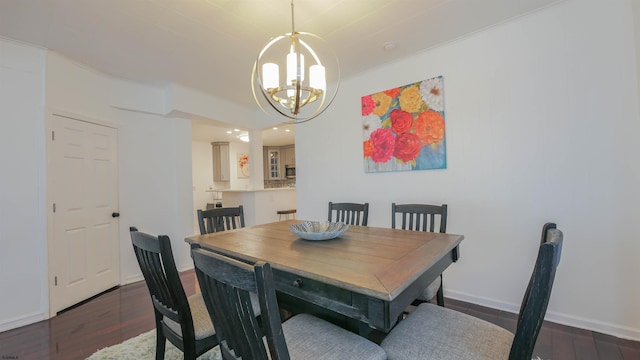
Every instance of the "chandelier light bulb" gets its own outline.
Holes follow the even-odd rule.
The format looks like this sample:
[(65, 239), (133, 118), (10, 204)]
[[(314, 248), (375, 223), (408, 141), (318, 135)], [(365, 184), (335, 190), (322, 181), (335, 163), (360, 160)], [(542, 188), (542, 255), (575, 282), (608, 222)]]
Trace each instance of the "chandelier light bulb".
[[(293, 85), (295, 80), (296, 81), (299, 77), (301, 84), (304, 80), (304, 55), (296, 53), (292, 51), (292, 52), (288, 54), (286, 58), (287, 64), (287, 85)], [(300, 63), (299, 67), (297, 62), (298, 56), (300, 59)]]
[(322, 91), (326, 91), (326, 83), (325, 70), (324, 66), (320, 65), (312, 65), (309, 70), (310, 74), (310, 80), (309, 84), (311, 88), (321, 89)]
[(274, 63), (265, 63), (263, 66), (263, 87), (265, 90), (279, 88), (279, 66)]

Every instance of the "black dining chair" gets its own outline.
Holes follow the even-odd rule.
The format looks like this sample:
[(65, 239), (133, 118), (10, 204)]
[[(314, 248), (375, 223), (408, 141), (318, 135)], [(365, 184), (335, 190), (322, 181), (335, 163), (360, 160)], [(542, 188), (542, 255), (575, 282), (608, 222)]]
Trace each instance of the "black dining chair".
[(139, 231), (134, 227), (130, 227), (130, 233), (135, 254), (150, 294), (155, 316), (156, 332), (156, 360), (164, 359), (166, 339), (184, 353), (184, 359), (194, 359), (212, 348), (218, 344), (214, 327), (209, 317), (201, 294), (196, 294), (187, 298), (185, 293), (173, 258), (171, 245), (169, 237), (161, 235), (157, 237)]
[(541, 328), (549, 301), (557, 268), (560, 260), (564, 234), (551, 222), (544, 226), (543, 240), (539, 247), (534, 269), (524, 296), (518, 317), (515, 334), (501, 327), (475, 317), (453, 310), (429, 304), (421, 304), (393, 329), (381, 343), (388, 355), (388, 359), (397, 360), (421, 358), (439, 360), (449, 359), (464, 360), (479, 359), (496, 360), (500, 359), (519, 360), (531, 359), (537, 338)]
[(203, 210), (197, 210), (198, 221), (201, 235), (245, 227), (245, 223), (243, 207), (244, 206), (240, 205), (237, 207), (226, 207)]
[[(270, 264), (263, 262), (249, 264), (199, 248), (191, 248), (197, 277), (209, 314), (215, 323), (221, 352), (224, 359), (278, 360), (283, 359), (386, 359), (386, 354), (377, 344), (319, 318), (308, 314), (298, 314), (281, 323), (273, 276)], [(260, 306), (263, 327), (256, 321), (250, 301), (250, 294), (257, 294)]]
[[(392, 228), (396, 229), (396, 218), (401, 219), (401, 229), (419, 231), (445, 233), (447, 224), (447, 205), (409, 204), (398, 205), (392, 202)], [(424, 302), (430, 301), (435, 297), (438, 305), (444, 306), (443, 284), (442, 273), (440, 276), (425, 288), (420, 296), (414, 301), (413, 305), (418, 305)]]
[(351, 225), (358, 225), (367, 226), (368, 218), (369, 203), (359, 204), (361, 203), (337, 203), (329, 202), (328, 209), (328, 222), (340, 222)]

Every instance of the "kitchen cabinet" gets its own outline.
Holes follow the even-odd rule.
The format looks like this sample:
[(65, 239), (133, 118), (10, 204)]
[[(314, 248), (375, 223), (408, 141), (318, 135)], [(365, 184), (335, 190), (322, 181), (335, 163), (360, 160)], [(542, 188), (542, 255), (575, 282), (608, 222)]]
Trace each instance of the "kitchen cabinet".
[(213, 181), (230, 181), (230, 165), (229, 146), (229, 142), (212, 142), (213, 173)]
[(281, 160), (281, 153), (279, 147), (267, 147), (267, 155), (266, 157), (267, 161), (264, 166), (267, 168), (267, 175), (266, 179), (271, 180), (281, 179), (284, 177), (282, 170), (283, 166)]
[(285, 146), (281, 147), (282, 165), (286, 165), (295, 166), (295, 146), (293, 145), (287, 145), (289, 146)]
[(295, 165), (295, 145), (286, 145), (288, 146), (272, 147), (263, 147), (263, 154), (264, 180), (278, 180), (285, 179), (285, 165)]

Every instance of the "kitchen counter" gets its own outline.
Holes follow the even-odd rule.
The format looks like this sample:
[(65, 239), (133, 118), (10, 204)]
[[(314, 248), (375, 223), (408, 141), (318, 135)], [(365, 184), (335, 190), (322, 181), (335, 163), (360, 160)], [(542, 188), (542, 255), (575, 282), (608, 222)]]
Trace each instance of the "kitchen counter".
[(277, 213), (278, 210), (296, 209), (297, 203), (296, 188), (292, 187), (285, 187), (281, 188), (252, 189), (235, 189), (217, 190), (222, 192), (223, 205), (226, 207), (234, 207), (239, 205), (243, 205), (245, 217), (245, 222), (246, 226), (252, 226), (277, 221), (279, 220)]
[(216, 190), (225, 193), (229, 193), (238, 192), (242, 193), (243, 192), (258, 192), (279, 191), (285, 191), (296, 190), (296, 188), (294, 187), (284, 187), (280, 188), (275, 188), (255, 189), (230, 189)]

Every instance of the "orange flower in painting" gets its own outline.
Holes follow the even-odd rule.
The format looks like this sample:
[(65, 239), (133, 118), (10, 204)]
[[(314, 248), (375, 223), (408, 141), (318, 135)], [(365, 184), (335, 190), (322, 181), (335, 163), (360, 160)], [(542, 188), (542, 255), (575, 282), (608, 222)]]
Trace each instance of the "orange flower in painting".
[(371, 140), (367, 140), (363, 142), (364, 154), (364, 158), (368, 158), (372, 156), (374, 149), (374, 145), (372, 141)]
[(424, 103), (421, 96), (418, 86), (411, 86), (402, 90), (399, 100), (400, 108), (408, 112), (413, 113), (419, 112), (422, 107)]
[(398, 96), (400, 93), (401, 89), (398, 87), (396, 88), (395, 88), (384, 91), (384, 93), (390, 97), (390, 98), (394, 98)]
[(373, 114), (378, 115), (376, 116), (382, 117), (389, 109), (392, 98), (388, 96), (383, 92), (382, 92), (371, 95), (375, 106), (373, 110)]
[(419, 137), (421, 145), (429, 145), (437, 143), (443, 140), (445, 131), (444, 120), (441, 114), (435, 111), (427, 110), (418, 115), (414, 122), (414, 133)]

